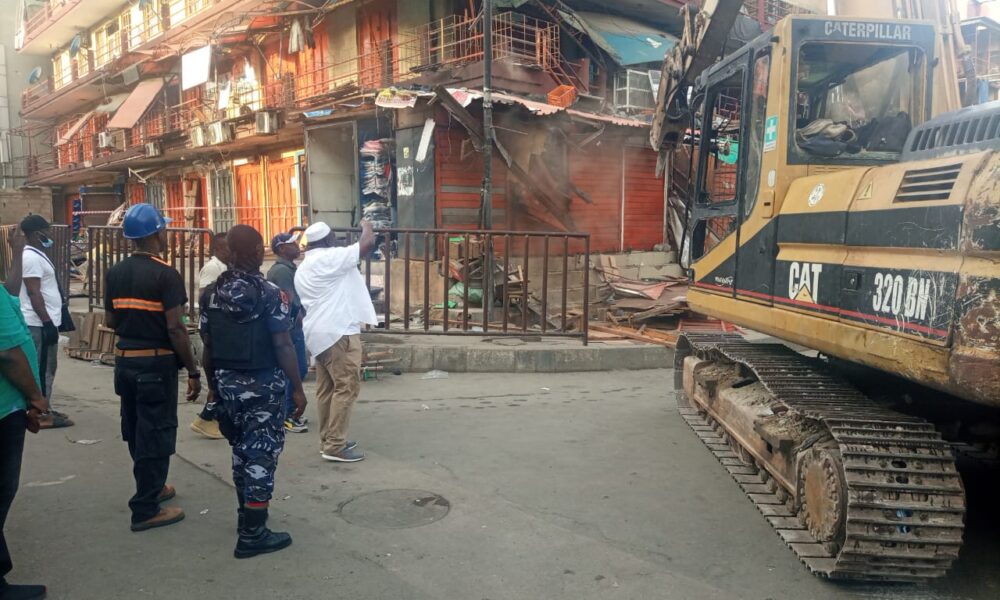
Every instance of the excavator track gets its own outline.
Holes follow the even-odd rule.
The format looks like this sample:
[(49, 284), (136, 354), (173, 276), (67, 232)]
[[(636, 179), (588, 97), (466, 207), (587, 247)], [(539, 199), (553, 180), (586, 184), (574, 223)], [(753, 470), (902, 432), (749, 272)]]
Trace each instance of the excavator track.
[(735, 364), (752, 373), (774, 398), (789, 410), (821, 423), (837, 447), (824, 453), (825, 474), (846, 493), (833, 493), (830, 502), (839, 503), (844, 516), (838, 527), (839, 542), (835, 544), (815, 538), (797, 496), (780, 486), (764, 465), (732, 442), (736, 439), (707, 409), (685, 395), (682, 386), (678, 386), (678, 407), (682, 416), (723, 465), (785, 543), (815, 575), (835, 580), (920, 581), (943, 576), (958, 556), (964, 528), (965, 494), (951, 448), (928, 422), (878, 406), (819, 362), (777, 344), (751, 344), (738, 335), (687, 333), (678, 346), (676, 365), (680, 374), (686, 356), (727, 364)]

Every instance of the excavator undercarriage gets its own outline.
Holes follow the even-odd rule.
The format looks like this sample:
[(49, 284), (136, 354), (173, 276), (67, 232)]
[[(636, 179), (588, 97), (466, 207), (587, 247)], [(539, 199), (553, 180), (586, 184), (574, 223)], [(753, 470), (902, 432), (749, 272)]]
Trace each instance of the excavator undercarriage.
[(957, 556), (962, 542), (965, 496), (951, 448), (929, 422), (880, 407), (816, 360), (777, 344), (756, 344), (732, 334), (688, 334), (679, 342), (675, 366), (678, 408), (686, 421), (736, 481), (780, 537), (814, 574), (833, 579), (917, 581), (943, 576)]

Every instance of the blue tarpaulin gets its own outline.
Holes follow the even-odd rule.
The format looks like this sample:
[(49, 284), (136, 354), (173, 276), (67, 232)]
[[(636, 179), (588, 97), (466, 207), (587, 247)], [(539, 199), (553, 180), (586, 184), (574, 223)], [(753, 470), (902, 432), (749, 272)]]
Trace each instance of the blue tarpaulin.
[(622, 66), (628, 66), (646, 63), (662, 63), (667, 52), (678, 42), (677, 38), (642, 23), (622, 17), (600, 13), (576, 11), (572, 13), (560, 11), (566, 23), (588, 35), (594, 43), (609, 54), (615, 62)]

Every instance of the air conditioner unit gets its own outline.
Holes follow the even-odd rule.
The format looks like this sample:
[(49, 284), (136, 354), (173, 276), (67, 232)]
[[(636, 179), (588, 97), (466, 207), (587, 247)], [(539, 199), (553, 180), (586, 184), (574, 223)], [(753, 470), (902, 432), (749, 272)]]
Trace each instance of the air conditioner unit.
[(255, 116), (255, 133), (258, 135), (265, 135), (276, 134), (280, 126), (279, 121), (279, 114), (275, 111), (258, 111)]
[(160, 143), (156, 142), (149, 142), (145, 144), (145, 157), (158, 157), (162, 155), (162, 147)]
[(207, 145), (207, 137), (205, 128), (201, 126), (195, 126), (190, 128), (188, 133), (189, 139), (190, 147), (195, 148), (203, 147)]
[(132, 65), (123, 70), (120, 74), (123, 79), (122, 83), (127, 86), (138, 82), (140, 78), (140, 73), (139, 66), (137, 63), (136, 65)]
[(234, 130), (232, 124), (226, 123), (220, 121), (209, 124), (206, 129), (207, 139), (208, 146), (230, 142), (234, 139)]
[(106, 131), (98, 133), (98, 147), (102, 149), (109, 149), (124, 150), (124, 134), (121, 132), (115, 132)]

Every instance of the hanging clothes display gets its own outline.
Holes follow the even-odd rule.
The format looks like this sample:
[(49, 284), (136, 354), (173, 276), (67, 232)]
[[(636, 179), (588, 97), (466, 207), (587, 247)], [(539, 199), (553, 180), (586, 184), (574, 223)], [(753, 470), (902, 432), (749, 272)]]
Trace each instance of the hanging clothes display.
[(362, 194), (362, 212), (364, 218), (372, 221), (376, 228), (391, 228), (393, 224), (392, 193), (394, 182), (392, 159), (394, 152), (394, 139), (380, 139), (365, 142), (360, 151)]

